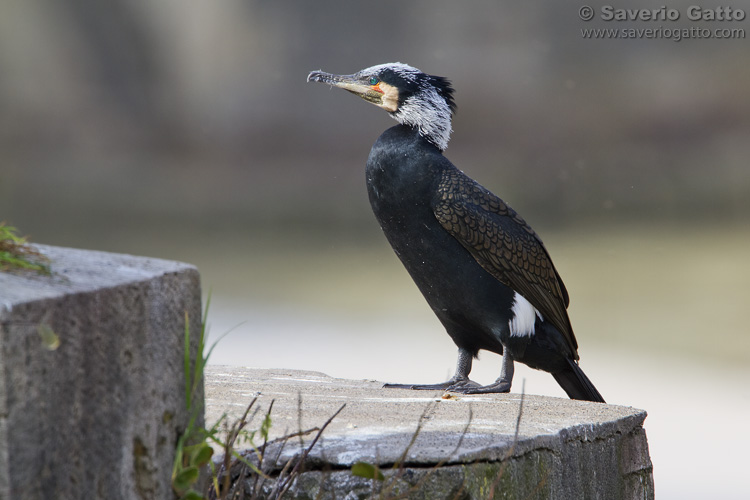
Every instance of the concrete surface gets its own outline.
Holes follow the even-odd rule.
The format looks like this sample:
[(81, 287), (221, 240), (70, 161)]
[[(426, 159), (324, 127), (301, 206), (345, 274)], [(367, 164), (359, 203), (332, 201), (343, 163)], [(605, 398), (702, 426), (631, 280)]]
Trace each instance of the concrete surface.
[[(647, 413), (633, 408), (529, 395), (525, 396), (517, 444), (513, 445), (521, 397), (517, 393), (443, 398), (443, 394), (381, 388), (382, 382), (336, 379), (316, 372), (209, 366), (206, 375), (206, 421), (210, 425), (226, 413), (230, 420), (239, 418), (249, 402), (257, 395), (259, 412), (247, 428), (255, 429), (273, 399), (271, 438), (322, 425), (344, 402), (347, 406), (332, 422), (312, 452), (290, 498), (362, 498), (366, 498), (380, 489), (392, 487), (391, 493), (408, 493), (408, 498), (485, 498), (494, 487), (496, 498), (562, 498), (653, 499), (652, 467), (643, 423)], [(348, 469), (360, 460), (390, 471), (383, 483), (352, 476)], [(275, 471), (302, 448), (295, 438), (286, 443)], [(422, 427), (414, 444), (407, 451), (404, 471), (390, 470), (408, 447), (421, 419)], [(434, 465), (446, 460), (435, 472)]]
[[(38, 249), (51, 259), (52, 276), (0, 273), (0, 499), (172, 499), (171, 473), (176, 441), (187, 422), (183, 365), (185, 312), (190, 316), (193, 360), (200, 326), (201, 303), (199, 274), (193, 266), (163, 260), (38, 245)], [(39, 326), (59, 337), (59, 348), (42, 340)]]

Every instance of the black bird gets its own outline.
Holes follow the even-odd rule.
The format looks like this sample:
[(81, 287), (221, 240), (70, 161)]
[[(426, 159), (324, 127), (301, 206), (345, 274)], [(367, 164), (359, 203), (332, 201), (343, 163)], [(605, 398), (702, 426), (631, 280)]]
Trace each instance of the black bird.
[[(468, 394), (510, 392), (515, 360), (551, 373), (571, 399), (605, 402), (578, 364), (577, 344), (566, 309), (569, 303), (568, 293), (542, 241), (527, 223), (502, 200), (457, 169), (443, 154), (452, 131), (451, 120), (455, 108), (452, 85), (446, 78), (426, 74), (406, 64), (390, 63), (370, 67), (351, 75), (335, 75), (318, 71), (311, 72), (306, 80), (342, 88), (386, 110), (399, 124), (385, 131), (372, 147), (366, 166), (367, 188), (373, 211), (392, 247), (458, 348), (458, 361), (455, 375), (447, 382), (431, 385), (385, 385), (391, 387), (418, 389), (441, 389)], [(468, 379), (474, 357), (483, 349), (502, 355), (501, 376), (491, 385), (482, 386)]]

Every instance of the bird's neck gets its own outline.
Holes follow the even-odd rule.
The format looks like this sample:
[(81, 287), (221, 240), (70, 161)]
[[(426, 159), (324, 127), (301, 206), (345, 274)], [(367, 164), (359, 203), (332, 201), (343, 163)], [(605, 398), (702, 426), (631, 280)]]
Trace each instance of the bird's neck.
[(442, 152), (446, 149), (452, 132), (451, 119), (451, 109), (443, 99), (433, 95), (433, 98), (412, 97), (401, 104), (397, 110), (390, 115), (401, 124), (415, 128), (421, 136), (434, 145)]
[(399, 157), (412, 155), (417, 150), (421, 151), (421, 154), (433, 154), (442, 155), (443, 151), (431, 141), (421, 133), (417, 127), (405, 124), (399, 124), (388, 129), (381, 135), (373, 146), (373, 151), (377, 151), (381, 154), (395, 155), (395, 157)]

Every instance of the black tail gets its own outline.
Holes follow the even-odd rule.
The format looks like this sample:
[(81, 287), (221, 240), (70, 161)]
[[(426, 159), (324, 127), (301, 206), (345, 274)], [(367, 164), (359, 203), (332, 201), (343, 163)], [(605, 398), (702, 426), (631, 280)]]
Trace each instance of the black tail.
[(604, 403), (604, 399), (576, 362), (569, 359), (569, 368), (552, 374), (555, 379), (558, 383), (565, 391), (571, 399), (599, 402)]

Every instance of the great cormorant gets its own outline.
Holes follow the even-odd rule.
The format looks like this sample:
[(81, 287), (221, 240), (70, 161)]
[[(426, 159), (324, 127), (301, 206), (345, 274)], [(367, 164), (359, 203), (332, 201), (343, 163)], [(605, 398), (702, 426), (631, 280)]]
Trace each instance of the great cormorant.
[[(430, 385), (387, 384), (386, 386), (415, 389), (442, 389), (465, 394), (510, 392), (515, 360), (551, 373), (570, 398), (604, 402), (602, 397), (578, 365), (577, 344), (566, 309), (569, 303), (568, 293), (541, 240), (528, 224), (502, 200), (457, 169), (443, 154), (452, 131), (451, 120), (455, 108), (452, 85), (446, 78), (426, 74), (406, 64), (390, 63), (370, 67), (351, 75), (335, 75), (318, 71), (311, 72), (306, 80), (342, 88), (386, 110), (399, 124), (385, 131), (374, 144), (366, 164), (367, 190), (375, 216), (395, 252), (458, 348), (458, 361), (455, 375), (447, 382)], [(483, 349), (502, 355), (501, 376), (491, 385), (482, 386), (468, 379), (473, 359)]]

